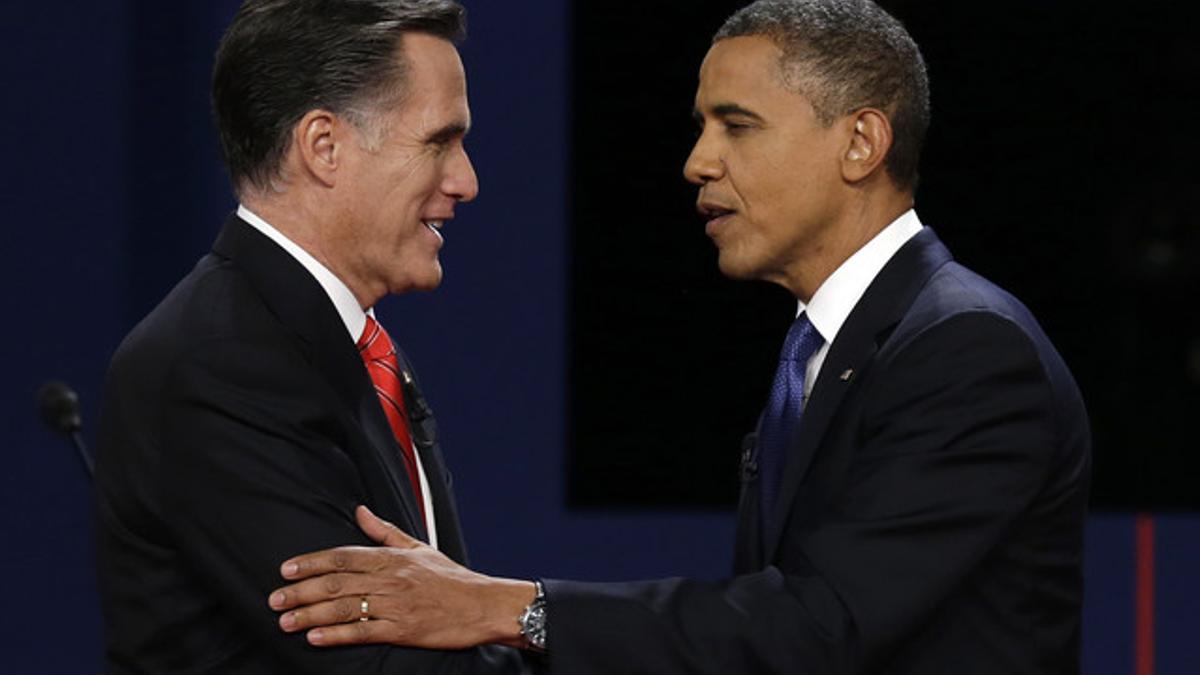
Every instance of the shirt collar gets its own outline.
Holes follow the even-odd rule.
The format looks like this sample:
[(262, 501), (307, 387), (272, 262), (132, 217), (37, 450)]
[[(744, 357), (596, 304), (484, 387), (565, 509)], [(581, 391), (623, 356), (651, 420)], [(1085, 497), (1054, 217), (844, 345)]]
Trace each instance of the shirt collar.
[(373, 310), (363, 310), (352, 292), (337, 276), (299, 245), (243, 205), (238, 205), (237, 216), (272, 240), (296, 259), (316, 280), (326, 293), (335, 307), (353, 341), (357, 342), (365, 327), (367, 314), (374, 316)]
[(845, 261), (821, 284), (808, 303), (799, 302), (797, 314), (807, 312), (808, 318), (827, 343), (832, 343), (843, 324), (870, 284), (898, 250), (924, 227), (913, 209), (909, 209), (886, 227)]

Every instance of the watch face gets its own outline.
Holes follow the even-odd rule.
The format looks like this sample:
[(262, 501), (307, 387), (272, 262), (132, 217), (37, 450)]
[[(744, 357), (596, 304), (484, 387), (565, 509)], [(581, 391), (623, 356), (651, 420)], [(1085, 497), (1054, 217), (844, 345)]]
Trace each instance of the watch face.
[(532, 648), (539, 650), (545, 650), (546, 636), (546, 608), (544, 596), (539, 586), (537, 597), (525, 610), (519, 620), (522, 634)]

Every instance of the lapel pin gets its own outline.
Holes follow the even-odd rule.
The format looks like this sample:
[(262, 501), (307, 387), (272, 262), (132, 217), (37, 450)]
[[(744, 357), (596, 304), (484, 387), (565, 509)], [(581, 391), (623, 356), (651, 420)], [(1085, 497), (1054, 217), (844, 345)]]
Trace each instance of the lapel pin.
[(841, 381), (846, 382), (850, 381), (854, 374), (854, 369), (846, 369), (839, 377)]

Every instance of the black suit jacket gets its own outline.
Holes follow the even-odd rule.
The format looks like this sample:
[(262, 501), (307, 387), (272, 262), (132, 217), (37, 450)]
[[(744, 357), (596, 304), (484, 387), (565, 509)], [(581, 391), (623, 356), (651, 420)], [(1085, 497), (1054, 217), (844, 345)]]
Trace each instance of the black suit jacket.
[[(307, 645), (302, 635), (285, 636), (265, 600), (270, 590), (282, 585), (278, 565), (292, 555), (343, 544), (370, 544), (356, 527), (352, 511), (360, 502), (417, 537), (428, 538), (397, 447), (358, 352), (334, 306), (318, 283), (294, 258), (248, 224), (231, 217), (208, 256), (132, 331), (115, 354), (106, 383), (96, 478), (100, 591), (106, 634), (106, 660), (111, 673), (427, 673), (494, 672), (486, 666), (513, 666), (515, 655), (499, 649), (438, 652), (380, 646), (318, 650)], [(433, 416), (415, 388), (407, 392), (413, 435), (429, 480), (442, 552), (465, 564), (465, 553), (449, 479), (436, 438)]]
[(760, 532), (760, 496), (753, 455), (746, 457), (733, 579), (713, 584), (678, 579), (621, 585), (548, 581), (549, 643), (554, 669), (566, 673), (779, 673), (829, 675), (875, 673), (915, 675), (1070, 674), (1079, 673), (1082, 537), (1090, 463), (1090, 439), (1084, 406), (1071, 375), (1032, 316), (1016, 299), (955, 262), (928, 228), (903, 246), (868, 288), (830, 347), (788, 456), (773, 531)]

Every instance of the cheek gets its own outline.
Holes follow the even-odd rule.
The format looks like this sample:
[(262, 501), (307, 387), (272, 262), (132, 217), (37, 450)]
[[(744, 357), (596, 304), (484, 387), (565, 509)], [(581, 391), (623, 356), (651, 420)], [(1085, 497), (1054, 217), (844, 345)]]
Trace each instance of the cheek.
[(411, 212), (419, 214), (438, 193), (440, 172), (437, 168), (437, 164), (431, 162), (410, 174), (406, 181), (400, 186), (399, 191), (404, 195), (401, 199), (406, 209)]
[(754, 222), (769, 220), (772, 214), (778, 212), (780, 208), (797, 188), (796, 183), (788, 177), (788, 166), (767, 161), (745, 162), (736, 170), (730, 169), (731, 182), (741, 201), (741, 205), (747, 216)]
[(747, 202), (746, 207), (761, 210), (770, 207), (774, 201), (778, 200), (781, 194), (796, 185), (792, 178), (797, 170), (792, 153), (784, 151), (786, 144), (761, 142), (747, 144), (727, 158), (727, 171), (736, 190)]
[(430, 191), (424, 183), (419, 185), (410, 180), (400, 185), (396, 186), (380, 204), (383, 218), (391, 223), (393, 227), (403, 224), (405, 229), (419, 224), (420, 215), (429, 198)]
[(437, 161), (426, 153), (422, 153), (403, 157), (394, 158), (379, 175), (382, 186), (383, 199), (391, 208), (395, 208), (405, 202), (413, 200), (415, 196), (427, 190), (432, 181), (432, 177), (437, 171)]

